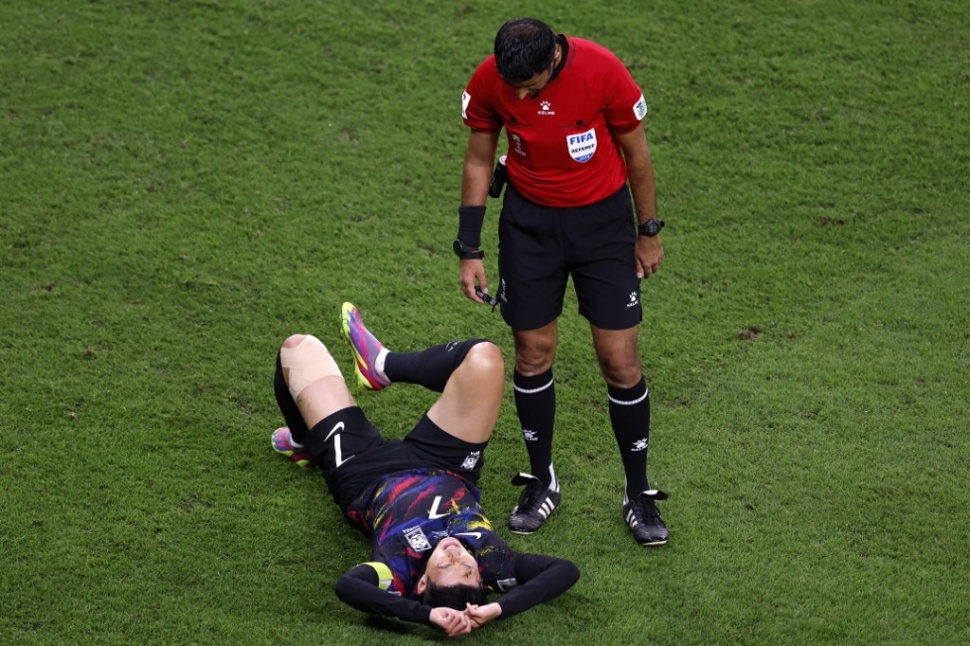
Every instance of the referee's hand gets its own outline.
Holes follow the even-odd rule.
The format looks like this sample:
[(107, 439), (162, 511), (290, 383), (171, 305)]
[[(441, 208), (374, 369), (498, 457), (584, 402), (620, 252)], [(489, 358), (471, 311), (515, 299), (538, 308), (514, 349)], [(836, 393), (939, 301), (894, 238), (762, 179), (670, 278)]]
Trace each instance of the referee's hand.
[(479, 259), (460, 259), (459, 279), (460, 287), (467, 298), (475, 302), (482, 303), (484, 301), (476, 295), (476, 286), (480, 287), (482, 291), (487, 292), (488, 290), (487, 280), (483, 260)]
[(659, 235), (651, 237), (649, 236), (638, 236), (635, 248), (635, 253), (637, 276), (640, 279), (647, 278), (658, 271), (663, 260), (664, 256), (664, 252), (661, 240)]

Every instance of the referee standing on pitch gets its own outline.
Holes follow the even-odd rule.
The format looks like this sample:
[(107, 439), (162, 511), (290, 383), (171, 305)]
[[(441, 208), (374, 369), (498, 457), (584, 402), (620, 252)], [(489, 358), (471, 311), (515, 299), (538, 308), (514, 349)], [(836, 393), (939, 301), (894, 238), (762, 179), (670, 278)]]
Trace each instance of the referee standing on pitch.
[[(514, 533), (528, 534), (537, 530), (560, 502), (560, 485), (553, 466), (552, 451), (556, 405), (553, 366), (557, 345), (557, 324), (569, 275), (573, 278), (581, 314), (590, 322), (595, 353), (606, 384), (610, 419), (625, 471), (623, 516), (640, 545), (665, 545), (669, 534), (655, 503), (667, 495), (649, 486), (647, 464), (650, 411), (648, 389), (639, 360), (638, 327), (642, 319), (640, 280), (658, 271), (664, 256), (657, 213), (654, 174), (642, 121), (648, 112), (643, 94), (621, 61), (607, 49), (588, 40), (557, 34), (537, 19), (523, 18), (508, 21), (496, 35), (493, 54), (477, 67), (462, 96), (462, 118), (470, 130), (463, 170), (459, 230), (453, 249), (460, 259), (460, 286), (471, 300), (491, 299), (482, 260), (481, 235), (487, 195), (497, 196), (504, 174), (508, 179), (498, 228), (500, 285), (496, 291), (503, 318), (512, 329), (515, 343), (514, 396), (532, 473), (519, 473), (512, 482), (525, 487), (507, 522)], [(504, 127), (509, 142), (505, 163), (493, 168), (499, 136)]]

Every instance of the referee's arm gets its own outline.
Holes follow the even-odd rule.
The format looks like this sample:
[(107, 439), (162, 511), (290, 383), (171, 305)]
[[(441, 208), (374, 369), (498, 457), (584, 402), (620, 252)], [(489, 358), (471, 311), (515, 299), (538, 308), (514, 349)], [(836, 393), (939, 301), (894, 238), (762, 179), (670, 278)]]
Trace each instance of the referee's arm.
[(471, 130), (469, 135), (463, 169), (461, 195), (461, 206), (485, 206), (500, 131), (483, 131)]
[(622, 150), (628, 171), (628, 179), (633, 196), (638, 220), (640, 224), (657, 217), (657, 210), (655, 180), (653, 167), (645, 132), (641, 125), (623, 134), (616, 133), (616, 138)]

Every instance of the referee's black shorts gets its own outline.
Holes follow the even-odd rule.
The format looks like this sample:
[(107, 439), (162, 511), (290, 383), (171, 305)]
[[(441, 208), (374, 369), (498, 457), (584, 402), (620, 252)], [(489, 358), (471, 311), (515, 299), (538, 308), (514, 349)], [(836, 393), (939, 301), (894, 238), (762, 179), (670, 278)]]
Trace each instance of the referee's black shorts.
[(365, 497), (385, 477), (393, 473), (418, 468), (436, 469), (451, 471), (464, 480), (469, 487), (476, 487), (484, 460), (484, 453), (487, 443), (468, 443), (446, 432), (424, 415), (403, 440), (385, 440), (359, 407), (354, 406), (337, 411), (314, 426), (307, 435), (304, 444), (322, 470), (334, 500), (344, 513), (358, 498)]
[(546, 207), (527, 201), (510, 184), (506, 190), (499, 225), (499, 294), (503, 319), (512, 329), (529, 330), (544, 326), (561, 316), (568, 276), (572, 275), (579, 306), (579, 313), (597, 327), (612, 330), (629, 329), (641, 322), (640, 281), (636, 276), (635, 245), (637, 235), (631, 199), (626, 185), (609, 197), (588, 206), (562, 208)]

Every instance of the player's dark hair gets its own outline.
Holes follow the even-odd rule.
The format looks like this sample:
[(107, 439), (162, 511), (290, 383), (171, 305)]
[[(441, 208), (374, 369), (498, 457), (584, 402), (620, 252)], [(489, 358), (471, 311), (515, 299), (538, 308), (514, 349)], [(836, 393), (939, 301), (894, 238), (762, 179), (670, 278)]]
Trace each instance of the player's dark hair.
[(555, 36), (551, 28), (541, 21), (531, 18), (518, 18), (506, 22), (498, 32), (495, 39), (494, 50), (496, 65), (499, 73), (506, 82), (514, 84), (525, 82), (540, 73), (550, 69), (555, 53)]
[(423, 596), (423, 603), (432, 607), (447, 607), (459, 610), (465, 610), (466, 604), (483, 605), (488, 603), (487, 595), (483, 587), (466, 585), (437, 586), (429, 582)]

